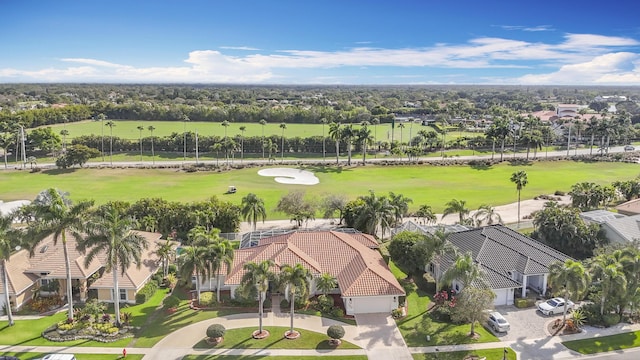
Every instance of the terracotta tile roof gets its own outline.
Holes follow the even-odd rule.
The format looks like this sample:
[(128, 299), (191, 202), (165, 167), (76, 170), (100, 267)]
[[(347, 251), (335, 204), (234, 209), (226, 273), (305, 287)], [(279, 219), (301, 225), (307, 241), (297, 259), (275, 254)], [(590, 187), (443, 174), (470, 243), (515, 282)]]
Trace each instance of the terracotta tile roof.
[[(371, 236), (363, 234), (351, 234), (328, 231), (319, 232), (294, 232), (262, 239), (257, 246), (236, 251), (231, 271), (224, 283), (228, 285), (238, 285), (244, 273), (243, 266), (248, 261), (259, 262), (270, 259), (274, 261), (278, 267), (284, 264), (293, 265), (299, 263), (311, 271), (314, 277), (328, 272), (337, 279), (343, 296), (405, 295), (404, 290), (393, 275), (377, 250), (378, 242)], [(279, 269), (273, 271), (278, 273)]]
[[(38, 278), (38, 276), (25, 271), (30, 267), (29, 256), (29, 252), (26, 250), (20, 250), (11, 256), (9, 261), (6, 264), (8, 269), (7, 273), (9, 289), (9, 295), (15, 295), (20, 294), (29, 288)], [(0, 276), (0, 292), (3, 292), (4, 287), (3, 276)]]
[[(153, 253), (167, 241), (160, 238), (162, 234), (138, 231), (138, 233), (146, 238), (148, 242), (148, 249), (144, 250), (141, 257), (143, 261), (139, 269), (134, 263), (125, 271), (124, 275), (119, 271), (117, 271), (118, 283), (120, 289), (133, 289), (137, 290), (144, 286), (148, 280), (161, 266), (160, 259)], [(113, 276), (112, 272), (105, 272), (105, 273), (89, 287), (93, 289), (98, 288), (113, 288)]]
[(631, 215), (640, 214), (640, 198), (638, 199), (634, 199), (621, 204), (617, 206), (616, 205), (616, 210), (618, 210), (618, 212), (623, 213), (627, 215)]

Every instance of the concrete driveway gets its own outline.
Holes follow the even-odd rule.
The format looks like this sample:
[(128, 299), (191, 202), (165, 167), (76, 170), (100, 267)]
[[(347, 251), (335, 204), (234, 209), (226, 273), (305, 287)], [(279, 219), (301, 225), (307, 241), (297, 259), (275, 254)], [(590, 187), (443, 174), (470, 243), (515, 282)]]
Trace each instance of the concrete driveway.
[(511, 328), (508, 333), (494, 333), (501, 341), (513, 341), (518, 340), (543, 338), (548, 336), (546, 329), (547, 323), (563, 316), (562, 315), (546, 316), (537, 311), (535, 307), (532, 308), (520, 309), (513, 306), (496, 307), (496, 311), (500, 312), (509, 323)]
[(391, 317), (389, 313), (373, 313), (371, 314), (359, 314), (355, 316), (357, 324), (357, 330), (359, 334), (356, 338), (361, 346), (365, 349), (369, 360), (412, 360), (412, 357), (400, 332), (396, 325), (395, 320)]

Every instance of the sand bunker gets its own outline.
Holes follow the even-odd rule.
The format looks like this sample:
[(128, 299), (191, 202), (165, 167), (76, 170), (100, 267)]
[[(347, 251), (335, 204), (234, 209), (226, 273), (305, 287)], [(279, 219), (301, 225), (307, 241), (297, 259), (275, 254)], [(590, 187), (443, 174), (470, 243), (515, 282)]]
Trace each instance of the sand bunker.
[(285, 184), (308, 185), (315, 185), (319, 183), (319, 179), (311, 172), (309, 171), (291, 168), (271, 168), (267, 169), (263, 169), (258, 171), (258, 175), (262, 176), (275, 177), (275, 181), (279, 183)]

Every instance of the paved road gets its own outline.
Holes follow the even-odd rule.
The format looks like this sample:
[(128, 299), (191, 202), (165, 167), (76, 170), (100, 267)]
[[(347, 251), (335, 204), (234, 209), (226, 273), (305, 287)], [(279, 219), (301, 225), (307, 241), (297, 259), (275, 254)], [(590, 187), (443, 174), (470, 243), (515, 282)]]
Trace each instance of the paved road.
[[(179, 166), (196, 165), (195, 159), (190, 159), (186, 161), (156, 161), (154, 166), (151, 161), (147, 161), (114, 162), (113, 166), (138, 167), (171, 166), (172, 167)], [(587, 156), (591, 154), (598, 154), (597, 150), (594, 146), (593, 150), (588, 149), (571, 149), (568, 156), (566, 150), (543, 152), (537, 152), (537, 158), (542, 159), (548, 157)], [(497, 152), (493, 155), (480, 155), (458, 156), (444, 158), (440, 157), (420, 157), (420, 161), (431, 162), (435, 163), (452, 159), (459, 160), (469, 160), (490, 159), (493, 158), (499, 161), (501, 153)], [(310, 163), (317, 163), (323, 161), (317, 157), (313, 159), (288, 159), (283, 162), (258, 159), (246, 159), (242, 162), (248, 164), (267, 164), (276, 165), (280, 164), (291, 165)], [(406, 161), (406, 158), (400, 158), (387, 157), (383, 158), (367, 158), (367, 163), (373, 163), (391, 161)], [(504, 160), (507, 161), (516, 158), (522, 159), (527, 157), (527, 153), (504, 153)], [(84, 167), (108, 167), (112, 166), (109, 161), (102, 162), (98, 161), (85, 163)], [(616, 146), (609, 149), (609, 153), (616, 153), (625, 152), (623, 146)], [(223, 164), (223, 161), (211, 160), (199, 161), (199, 164), (213, 165), (217, 163)], [(38, 168), (56, 168), (54, 163), (39, 163)], [(336, 163), (330, 157), (326, 157), (326, 163), (331, 165)], [(346, 158), (342, 157), (340, 161), (341, 164), (346, 164)], [(9, 166), (8, 169), (14, 169), (19, 168), (22, 166)], [(237, 158), (232, 164), (237, 165), (241, 163)], [(352, 160), (352, 164), (356, 164), (362, 161)], [(530, 152), (529, 159), (533, 159), (533, 152)], [(29, 168), (28, 163), (25, 168)]]

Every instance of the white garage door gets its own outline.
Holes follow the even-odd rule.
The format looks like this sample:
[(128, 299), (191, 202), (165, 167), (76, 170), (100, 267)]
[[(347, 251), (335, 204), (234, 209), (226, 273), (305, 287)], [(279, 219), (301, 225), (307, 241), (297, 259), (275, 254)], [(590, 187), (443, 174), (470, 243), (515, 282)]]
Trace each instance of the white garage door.
[(500, 289), (498, 290), (494, 290), (496, 297), (494, 301), (494, 305), (497, 306), (507, 305), (509, 290), (510, 289)]
[(353, 302), (353, 314), (371, 313), (387, 313), (395, 308), (392, 297), (363, 297), (361, 298), (352, 298)]

